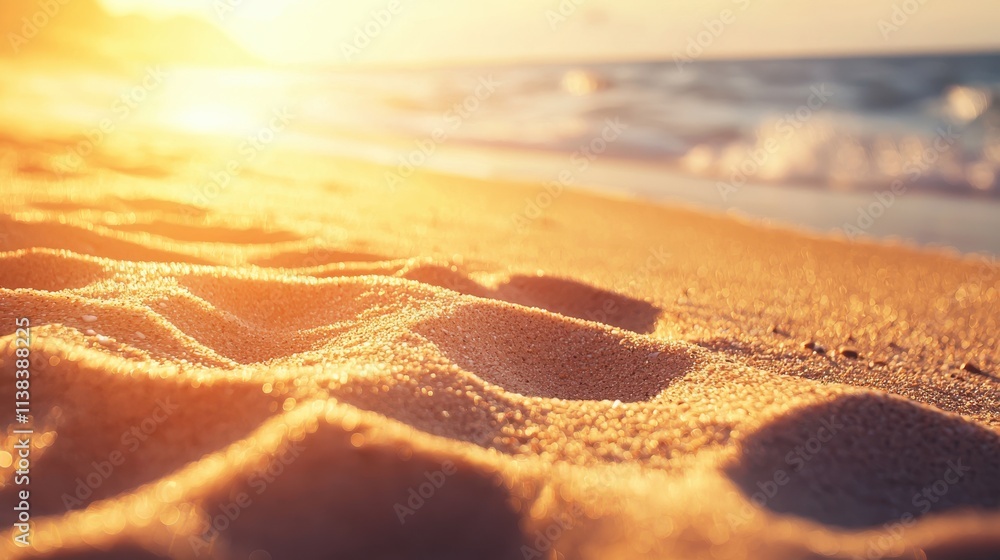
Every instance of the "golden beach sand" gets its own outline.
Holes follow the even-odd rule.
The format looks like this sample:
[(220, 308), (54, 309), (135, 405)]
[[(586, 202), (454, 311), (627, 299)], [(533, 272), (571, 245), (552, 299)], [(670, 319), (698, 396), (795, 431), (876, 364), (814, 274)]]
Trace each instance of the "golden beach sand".
[[(42, 173), (18, 173), (5, 180), (0, 221), (0, 361), (4, 375), (3, 505), (18, 503), (13, 481), (19, 426), (13, 420), (16, 318), (30, 319), (31, 408), (34, 420), (30, 459), (31, 547), (14, 546), (15, 527), (0, 540), (2, 558), (304, 559), (308, 558), (599, 559), (1000, 558), (1000, 350), (1000, 268), (983, 260), (895, 245), (848, 243), (691, 211), (570, 191), (546, 197), (541, 186), (472, 180), (419, 171), (395, 190), (386, 189), (385, 169), (369, 164), (279, 156), (273, 176), (248, 172), (223, 189), (192, 194), (191, 182), (170, 174), (98, 172), (58, 181)], [(4, 527), (14, 525), (16, 511), (4, 506)]]

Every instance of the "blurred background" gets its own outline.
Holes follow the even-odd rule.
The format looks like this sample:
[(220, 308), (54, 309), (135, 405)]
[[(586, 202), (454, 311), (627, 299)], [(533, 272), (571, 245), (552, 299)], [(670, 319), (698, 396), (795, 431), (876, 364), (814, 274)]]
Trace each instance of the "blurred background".
[[(274, 145), (313, 156), (359, 158), (385, 164), (387, 194), (419, 167), (478, 177), (545, 183), (547, 189), (585, 188), (730, 213), (825, 234), (896, 239), (994, 255), (1000, 252), (1000, 14), (990, 2), (915, 0), (809, 3), (780, 0), (657, 1), (558, 0), (491, 2), (376, 0), (336, 3), (313, 0), (5, 0), (0, 16), (0, 171), (8, 182), (27, 175), (54, 181), (80, 181), (98, 172), (142, 180), (168, 178), (177, 197), (198, 205), (207, 184), (238, 190), (246, 177), (237, 172), (218, 178), (219, 163), (236, 160), (261, 176), (293, 173), (261, 155)], [(522, 214), (530, 216), (540, 202), (528, 200)]]

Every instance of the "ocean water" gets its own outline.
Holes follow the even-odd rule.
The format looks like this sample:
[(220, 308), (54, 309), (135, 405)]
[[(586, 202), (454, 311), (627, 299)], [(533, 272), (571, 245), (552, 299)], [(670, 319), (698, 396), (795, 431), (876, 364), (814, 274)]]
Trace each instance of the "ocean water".
[[(744, 215), (820, 232), (901, 240), (1000, 255), (1000, 54), (772, 60), (515, 65), (308, 75), (316, 91), (334, 95), (305, 103), (316, 145), (377, 159), (405, 174), (412, 167), (431, 166), (458, 173), (533, 181), (554, 181), (568, 170), (571, 184)], [(365, 149), (363, 140), (382, 136), (406, 139), (391, 149)], [(351, 131), (352, 143), (332, 142), (335, 132)]]
[(930, 190), (946, 195), (1000, 197), (1000, 54), (787, 60), (708, 61), (678, 64), (671, 61), (603, 64), (505, 66), (309, 75), (315, 98), (304, 100), (319, 136), (323, 127), (430, 139), (436, 129), (446, 133), (448, 143), (584, 154), (586, 158), (607, 157), (649, 161), (671, 165), (690, 174), (737, 184), (744, 181), (802, 185), (844, 191), (882, 190), (896, 180), (904, 181), (908, 190)]
[[(281, 140), (309, 150), (377, 160), (403, 176), (419, 166), (457, 173), (546, 183), (568, 174), (571, 185), (743, 214), (818, 231), (910, 239), (918, 243), (948, 245), (967, 252), (1000, 253), (1000, 53), (778, 60), (499, 65), (408, 69), (328, 68), (234, 70), (171, 68), (119, 128), (145, 127), (241, 137), (261, 129), (277, 109), (294, 115)], [(146, 76), (99, 81), (40, 75), (5, 89), (11, 111), (0, 111), (0, 120), (15, 118), (30, 104), (37, 111), (72, 116), (83, 129), (122, 108), (115, 99)]]

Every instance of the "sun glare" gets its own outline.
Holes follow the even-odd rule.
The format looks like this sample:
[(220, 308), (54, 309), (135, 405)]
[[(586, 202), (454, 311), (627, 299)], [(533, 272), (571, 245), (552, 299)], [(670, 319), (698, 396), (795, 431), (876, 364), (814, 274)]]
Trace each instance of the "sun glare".
[(184, 130), (201, 133), (225, 133), (233, 130), (252, 126), (252, 119), (250, 115), (230, 107), (224, 107), (217, 105), (196, 105), (178, 106), (171, 111), (167, 111), (162, 115), (163, 119)]
[[(709, 32), (721, 17), (732, 22), (720, 36), (712, 35), (711, 56), (720, 58), (815, 53), (925, 50), (936, 47), (976, 49), (996, 42), (993, 22), (973, 14), (990, 13), (994, 8), (982, 0), (957, 0), (949, 4), (919, 3), (919, 17), (896, 33), (891, 29), (902, 21), (889, 4), (859, 0), (846, 0), (841, 3), (808, 5), (786, 0), (766, 3), (732, 0), (719, 3), (677, 0), (665, 11), (660, 0), (599, 0), (540, 3), (530, 0), (482, 3), (448, 0), (420, 3), (397, 0), (358, 0), (351, 2), (320, 2), (301, 0), (101, 0), (113, 12), (119, 14), (134, 12), (160, 17), (176, 14), (194, 14), (226, 31), (229, 37), (264, 61), (338, 64), (363, 62), (382, 63), (434, 63), (482, 59), (586, 59), (663, 58), (689, 49), (688, 39)], [(828, 26), (829, 33), (803, 35), (803, 27), (793, 24), (800, 17), (812, 17)], [(363, 56), (353, 58), (344, 54), (358, 43), (364, 43)]]
[(235, 70), (221, 71), (208, 71), (197, 69), (175, 69), (167, 78), (162, 92), (148, 103), (148, 119), (161, 126), (201, 134), (226, 135), (239, 135), (258, 127), (271, 111), (282, 104), (287, 85), (282, 83), (280, 75)]

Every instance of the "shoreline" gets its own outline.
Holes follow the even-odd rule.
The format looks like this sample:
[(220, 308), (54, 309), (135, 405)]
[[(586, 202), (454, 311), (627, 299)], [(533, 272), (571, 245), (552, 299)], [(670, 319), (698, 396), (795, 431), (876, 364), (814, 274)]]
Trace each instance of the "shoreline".
[[(653, 161), (602, 156), (588, 162), (586, 171), (573, 170), (574, 180), (560, 186), (615, 198), (684, 207), (717, 215), (733, 215), (767, 226), (773, 225), (804, 234), (835, 238), (846, 237), (856, 241), (902, 245), (929, 251), (959, 252), (971, 258), (1000, 256), (1000, 233), (990, 234), (993, 217), (1000, 209), (1000, 200), (962, 195), (950, 196), (931, 190), (909, 190), (898, 196), (891, 193), (887, 184), (884, 190), (860, 190), (851, 192), (811, 185), (779, 184), (748, 181), (733, 192), (720, 193), (718, 179), (687, 174), (672, 164), (657, 164)], [(534, 185), (556, 183), (561, 172), (571, 168), (570, 153), (534, 151), (507, 147), (480, 147), (465, 145), (439, 145), (423, 165), (430, 171), (478, 179)], [(313, 147), (313, 152), (362, 160), (396, 169), (394, 160), (406, 154), (397, 150), (413, 144), (401, 138), (379, 142), (356, 138), (349, 140), (331, 140), (338, 147), (327, 150)], [(880, 197), (886, 192), (894, 199), (886, 205)], [(944, 222), (941, 227), (933, 227), (934, 222)], [(860, 233), (849, 231), (854, 226)]]
[[(244, 558), (257, 549), (301, 558), (379, 549), (381, 555), (511, 559), (556, 552), (574, 558), (761, 557), (788, 560), (814, 558), (817, 550), (951, 558), (973, 539), (983, 551), (999, 551), (1000, 411), (997, 406), (1000, 268), (944, 254), (801, 235), (696, 211), (567, 189), (520, 233), (511, 219), (542, 186), (417, 171), (392, 193), (383, 188), (386, 166), (278, 152), (237, 175), (202, 208), (185, 202), (191, 176), (137, 178), (105, 171), (60, 183), (32, 175), (7, 184), (0, 232), (0, 315), (32, 319), (33, 412), (52, 443), (32, 455), (32, 549), (15, 547), (8, 532), (0, 547), (13, 560), (49, 551), (187, 558), (209, 546), (213, 554)], [(942, 478), (957, 457), (967, 469), (927, 512), (900, 527), (896, 511), (914, 511), (910, 497)], [(112, 454), (122, 453), (109, 475), (69, 513), (61, 498)], [(119, 435), (148, 420), (140, 453), (132, 454)], [(8, 366), (13, 330), (0, 337), (0, 360)], [(279, 463), (281, 472), (262, 486), (257, 473)], [(3, 385), (0, 400), (13, 403), (13, 385)], [(164, 415), (157, 399), (177, 405)]]

